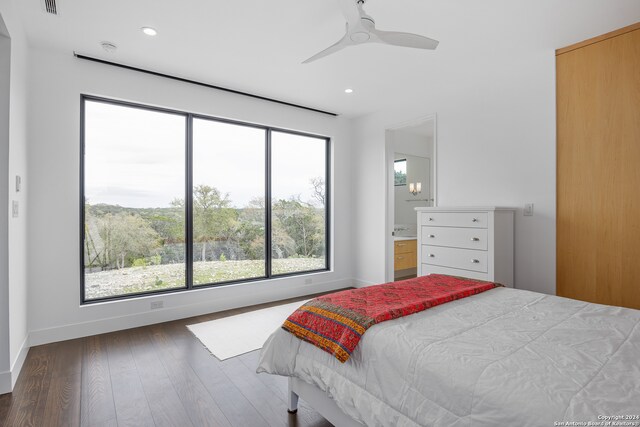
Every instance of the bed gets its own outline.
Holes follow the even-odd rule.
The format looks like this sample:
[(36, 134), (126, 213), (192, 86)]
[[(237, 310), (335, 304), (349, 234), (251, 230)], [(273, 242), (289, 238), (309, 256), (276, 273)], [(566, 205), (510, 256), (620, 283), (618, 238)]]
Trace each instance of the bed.
[(298, 395), (336, 426), (555, 426), (563, 422), (596, 423), (616, 420), (629, 423), (620, 425), (640, 425), (640, 311), (594, 304), (510, 288), (498, 288), (372, 326), (364, 335), (346, 363), (281, 329), (276, 330), (267, 341), (261, 353), (258, 371), (290, 377), (290, 410), (295, 412)]

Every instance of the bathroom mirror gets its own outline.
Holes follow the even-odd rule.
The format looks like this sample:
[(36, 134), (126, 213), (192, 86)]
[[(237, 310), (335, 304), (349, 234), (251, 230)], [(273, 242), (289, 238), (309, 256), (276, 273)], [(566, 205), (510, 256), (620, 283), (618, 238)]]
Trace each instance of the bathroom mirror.
[[(394, 236), (415, 236), (416, 234), (412, 227), (416, 225), (416, 216), (415, 207), (432, 206), (431, 189), (430, 165), (431, 161), (428, 157), (419, 156), (396, 152), (394, 164), (395, 168), (394, 202), (394, 212), (395, 222), (398, 226), (394, 232)], [(403, 165), (399, 173), (398, 165)], [(404, 230), (397, 228), (405, 228)]]
[(415, 207), (436, 206), (436, 124), (435, 115), (427, 117), (386, 129), (387, 187), (387, 197), (386, 280), (391, 281), (415, 277), (417, 270), (417, 215)]

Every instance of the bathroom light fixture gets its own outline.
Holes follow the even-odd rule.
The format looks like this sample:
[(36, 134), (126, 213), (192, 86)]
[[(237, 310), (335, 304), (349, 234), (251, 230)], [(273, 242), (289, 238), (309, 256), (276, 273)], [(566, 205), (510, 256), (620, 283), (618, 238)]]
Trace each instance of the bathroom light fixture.
[(349, 94), (353, 93), (353, 89), (349, 88), (347, 88), (346, 90), (345, 88), (345, 93)]
[(143, 33), (149, 36), (156, 36), (157, 34), (157, 30), (151, 27), (142, 27), (141, 30)]
[(421, 182), (416, 182), (418, 183), (409, 183), (409, 192), (411, 193), (415, 196), (420, 193), (421, 193)]

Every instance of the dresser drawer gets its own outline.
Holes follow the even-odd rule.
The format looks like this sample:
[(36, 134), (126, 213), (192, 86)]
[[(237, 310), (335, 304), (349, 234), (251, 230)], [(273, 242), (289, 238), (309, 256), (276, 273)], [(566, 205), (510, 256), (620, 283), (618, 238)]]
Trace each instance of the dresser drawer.
[(488, 212), (421, 212), (420, 224), (424, 226), (453, 227), (482, 228), (488, 228)]
[(475, 250), (422, 245), (422, 257), (421, 262), (425, 264), (436, 265), (440, 266), (488, 273), (488, 252)]
[(422, 264), (421, 267), (421, 275), (438, 274), (463, 277), (479, 280), (490, 281), (489, 277), (487, 273), (478, 272), (466, 270), (455, 269), (451, 268), (432, 265)]
[(425, 244), (430, 245), (482, 250), (488, 250), (488, 233), (487, 229), (464, 228), (423, 226), (421, 229), (421, 241)]
[(411, 253), (415, 253), (417, 249), (417, 240), (400, 240), (394, 242), (394, 254)]

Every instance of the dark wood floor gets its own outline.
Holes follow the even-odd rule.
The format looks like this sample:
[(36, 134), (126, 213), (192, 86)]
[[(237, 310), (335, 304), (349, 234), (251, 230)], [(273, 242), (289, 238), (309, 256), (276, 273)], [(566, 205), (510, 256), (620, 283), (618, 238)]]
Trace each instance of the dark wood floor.
[(31, 348), (13, 393), (0, 396), (0, 426), (93, 426), (97, 427), (126, 426), (288, 426), (331, 427), (328, 422), (302, 401), (296, 416), (286, 413), (287, 386), (286, 379), (265, 374), (255, 374), (259, 351), (220, 361), (209, 353), (187, 329), (187, 325), (274, 305), (267, 304), (252, 307), (41, 346)]

